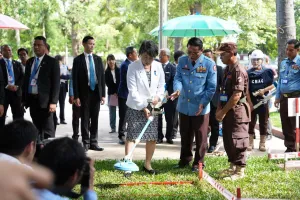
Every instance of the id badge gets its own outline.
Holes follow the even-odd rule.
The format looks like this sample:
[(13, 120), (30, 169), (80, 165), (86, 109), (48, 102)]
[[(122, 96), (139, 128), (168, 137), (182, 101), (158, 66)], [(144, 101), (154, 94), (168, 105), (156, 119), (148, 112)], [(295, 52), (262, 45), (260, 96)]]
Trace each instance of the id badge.
[(228, 100), (228, 95), (224, 94), (221, 94), (220, 97), (220, 101), (223, 102), (227, 102)]
[(31, 83), (29, 84), (32, 86), (36, 86), (37, 81), (35, 80), (37, 79), (32, 79)]
[(13, 81), (13, 77), (12, 76), (8, 76), (8, 81), (11, 82)]
[(282, 79), (281, 82), (283, 84), (287, 84), (288, 82), (288, 80), (286, 79)]

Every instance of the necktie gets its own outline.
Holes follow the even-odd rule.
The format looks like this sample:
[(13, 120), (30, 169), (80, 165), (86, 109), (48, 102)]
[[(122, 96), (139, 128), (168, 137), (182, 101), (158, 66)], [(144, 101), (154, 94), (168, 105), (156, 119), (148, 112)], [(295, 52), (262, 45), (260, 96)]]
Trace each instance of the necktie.
[(192, 61), (192, 65), (195, 66), (196, 62), (194, 61)]
[(10, 84), (14, 84), (14, 74), (12, 70), (12, 64), (10, 60), (8, 58), (7, 62), (7, 66), (8, 72), (10, 78), (8, 78), (9, 85)]
[(162, 64), (163, 68), (164, 69), (166, 65), (167, 64)]
[(32, 84), (31, 84), (33, 79), (34, 79), (35, 76), (37, 72), (39, 64), (39, 59), (40, 58), (36, 57), (34, 65), (34, 69), (32, 70), (29, 82), (28, 92), (31, 93), (32, 93)]
[(95, 73), (93, 64), (92, 57), (93, 56), (89, 55), (89, 61), (90, 77), (90, 81), (89, 79), (90, 83), (90, 88), (93, 92), (95, 88)]

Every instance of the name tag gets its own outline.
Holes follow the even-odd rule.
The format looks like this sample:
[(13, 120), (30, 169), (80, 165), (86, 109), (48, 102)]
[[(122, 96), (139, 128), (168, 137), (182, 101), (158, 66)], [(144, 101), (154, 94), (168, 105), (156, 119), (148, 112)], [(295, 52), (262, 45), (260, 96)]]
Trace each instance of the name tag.
[(13, 77), (12, 76), (8, 76), (8, 81), (13, 81)]
[(228, 95), (224, 94), (221, 94), (220, 97), (220, 101), (223, 102), (227, 102), (228, 100)]
[(37, 79), (32, 79), (31, 83), (29, 84), (32, 86), (36, 86), (37, 81), (35, 80)]
[(288, 80), (286, 79), (282, 79), (281, 82), (283, 84), (287, 84), (288, 82)]

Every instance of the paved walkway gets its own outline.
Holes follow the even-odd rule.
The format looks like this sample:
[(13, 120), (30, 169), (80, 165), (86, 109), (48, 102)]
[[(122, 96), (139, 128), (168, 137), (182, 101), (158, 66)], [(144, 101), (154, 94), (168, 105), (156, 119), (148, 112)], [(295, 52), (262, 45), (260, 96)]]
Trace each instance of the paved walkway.
[[(125, 150), (124, 145), (118, 144), (118, 134), (116, 133), (110, 134), (109, 119), (109, 113), (107, 105), (103, 105), (100, 109), (99, 122), (99, 146), (104, 147), (105, 151), (99, 152), (89, 150), (88, 153), (89, 156), (95, 159), (120, 159), (124, 157)], [(174, 159), (179, 159), (180, 153), (180, 134), (178, 133), (173, 145), (165, 143), (157, 145), (153, 158), (156, 159), (161, 159), (165, 158)], [(72, 119), (72, 108), (67, 99), (66, 100), (66, 104), (65, 113), (67, 125), (58, 125), (56, 133), (56, 137), (72, 136), (72, 127), (71, 123)], [(277, 153), (284, 152), (285, 148), (282, 140), (273, 136), (273, 140), (267, 142), (267, 147), (272, 147), (272, 151)], [(134, 159), (145, 159), (145, 143), (140, 143), (135, 150), (134, 155)], [(256, 156), (261, 156), (266, 155), (266, 152), (261, 152), (257, 149), (259, 145), (259, 139), (255, 139), (255, 150), (250, 154)], [(31, 120), (28, 109), (26, 114), (25, 112), (25, 119)], [(10, 111), (9, 109), (7, 121), (11, 121), (12, 120)], [(225, 150), (221, 144), (220, 151)], [(59, 106), (58, 108), (57, 114), (59, 117)], [(163, 132), (165, 132), (165, 123)], [(117, 120), (118, 118), (118, 110), (117, 112)]]

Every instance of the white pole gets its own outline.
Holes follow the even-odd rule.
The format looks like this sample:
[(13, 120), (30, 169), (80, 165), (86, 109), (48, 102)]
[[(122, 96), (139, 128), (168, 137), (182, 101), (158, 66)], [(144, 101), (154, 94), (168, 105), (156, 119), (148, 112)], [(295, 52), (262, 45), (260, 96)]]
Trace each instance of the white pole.
[(168, 15), (168, 9), (167, 4), (168, 6), (168, 0), (159, 0), (159, 48), (166, 48), (167, 46), (167, 37), (163, 36), (162, 31), (163, 23), (167, 21)]

